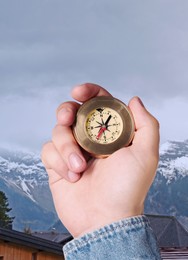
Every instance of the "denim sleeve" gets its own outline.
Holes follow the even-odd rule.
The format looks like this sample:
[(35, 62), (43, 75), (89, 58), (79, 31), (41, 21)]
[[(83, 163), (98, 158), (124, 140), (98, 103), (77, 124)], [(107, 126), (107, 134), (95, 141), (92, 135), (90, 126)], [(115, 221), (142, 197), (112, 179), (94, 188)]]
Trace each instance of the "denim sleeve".
[(106, 259), (113, 260), (148, 260), (161, 260), (160, 252), (158, 247), (156, 238), (149, 224), (147, 217), (143, 215), (144, 216), (139, 216), (127, 218), (113, 223), (105, 226), (99, 229), (75, 239), (66, 244), (63, 248), (64, 254), (66, 260), (102, 260)]

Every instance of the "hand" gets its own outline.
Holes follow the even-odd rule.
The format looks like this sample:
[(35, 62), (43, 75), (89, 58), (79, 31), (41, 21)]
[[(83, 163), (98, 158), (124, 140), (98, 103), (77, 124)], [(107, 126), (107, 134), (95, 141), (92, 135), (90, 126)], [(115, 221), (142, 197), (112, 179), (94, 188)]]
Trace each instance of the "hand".
[[(81, 151), (72, 134), (71, 125), (73, 124), (76, 112), (80, 105), (75, 102), (66, 102), (60, 105), (57, 111), (57, 124), (53, 131), (52, 141), (44, 145), (42, 153), (42, 160), (49, 175), (49, 182), (54, 202), (59, 218), (74, 237), (81, 235), (99, 228), (105, 225), (124, 218), (139, 215), (143, 213), (144, 201), (150, 186), (154, 178), (158, 163), (159, 137), (159, 125), (156, 119), (147, 111), (138, 97), (134, 97), (129, 103), (129, 107), (132, 111), (136, 127), (135, 135), (131, 146), (120, 149), (105, 159), (95, 159), (86, 153)], [(75, 87), (72, 92), (72, 97), (79, 102), (84, 102), (92, 97), (103, 95), (104, 96), (110, 95), (106, 90), (97, 85), (88, 83)]]

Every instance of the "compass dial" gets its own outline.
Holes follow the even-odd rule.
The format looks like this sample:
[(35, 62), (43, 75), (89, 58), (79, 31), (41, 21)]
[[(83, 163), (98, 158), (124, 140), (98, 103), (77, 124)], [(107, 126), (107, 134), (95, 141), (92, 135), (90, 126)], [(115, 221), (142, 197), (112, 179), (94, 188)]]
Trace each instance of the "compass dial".
[(113, 109), (106, 107), (101, 107), (95, 109), (89, 113), (86, 119), (86, 121), (85, 130), (89, 138), (94, 142), (95, 142), (102, 144), (108, 144), (113, 142), (117, 140), (121, 134), (123, 129), (123, 122), (119, 114)]
[(130, 145), (133, 138), (135, 129), (134, 122), (131, 112), (125, 104), (119, 100), (109, 96), (100, 96), (91, 99), (81, 105), (77, 113), (74, 125), (73, 126), (73, 133), (75, 138), (78, 143), (82, 148), (93, 156), (97, 158), (104, 158), (108, 156), (117, 150), (123, 147)]

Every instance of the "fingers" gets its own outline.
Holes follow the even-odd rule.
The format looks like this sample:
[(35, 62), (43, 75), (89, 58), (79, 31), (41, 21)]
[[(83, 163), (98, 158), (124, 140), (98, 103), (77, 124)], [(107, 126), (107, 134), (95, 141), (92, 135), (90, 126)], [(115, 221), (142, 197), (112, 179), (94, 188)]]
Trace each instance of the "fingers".
[(157, 120), (147, 111), (142, 102), (138, 97), (134, 97), (129, 103), (129, 106), (133, 114), (134, 120), (135, 120), (136, 132), (133, 142), (133, 144), (147, 153), (156, 156), (156, 161), (158, 157), (159, 145), (159, 138), (160, 140), (159, 133), (159, 124)]
[(84, 83), (86, 84), (79, 85), (74, 87), (72, 91), (72, 97), (76, 100), (80, 102), (84, 102), (91, 98), (98, 96), (111, 96), (111, 94), (106, 90), (100, 86), (96, 84), (88, 83)]
[[(80, 177), (82, 172), (86, 169), (87, 165), (86, 159), (88, 155), (83, 155), (78, 145), (73, 136), (71, 127), (75, 119), (76, 113), (80, 106), (80, 104), (72, 101), (61, 104), (58, 108), (56, 113), (57, 119), (57, 126), (53, 129), (52, 141), (44, 146), (42, 152), (42, 160), (45, 166), (50, 177), (53, 181), (52, 182), (57, 180), (59, 176), (69, 181), (76, 182)], [(103, 88), (95, 84), (87, 83), (75, 87), (72, 91), (72, 97), (76, 100), (80, 102), (84, 102), (93, 97), (98, 96), (108, 96), (111, 94)]]
[(67, 102), (65, 102), (60, 105), (57, 109), (56, 113), (57, 123), (61, 125), (67, 126), (71, 126), (73, 123), (74, 122), (76, 113), (80, 106), (78, 103), (71, 101)]
[(58, 125), (54, 128), (52, 138), (53, 143), (56, 148), (56, 149), (61, 156), (67, 167), (70, 171), (77, 173), (83, 172), (85, 169), (87, 164), (85, 159), (77, 143), (74, 138), (72, 133), (72, 129), (69, 127)]
[(51, 184), (52, 184), (58, 181), (63, 178), (71, 182), (75, 182), (80, 179), (80, 173), (71, 172), (68, 168), (66, 164), (61, 156), (52, 142), (48, 142), (43, 146), (41, 156), (42, 161), (49, 175), (50, 183)]

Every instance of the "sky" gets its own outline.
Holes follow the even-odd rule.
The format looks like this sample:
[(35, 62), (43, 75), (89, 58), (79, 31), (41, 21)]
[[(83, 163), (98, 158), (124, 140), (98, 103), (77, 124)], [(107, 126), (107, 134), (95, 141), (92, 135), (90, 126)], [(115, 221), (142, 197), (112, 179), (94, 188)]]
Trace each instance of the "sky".
[(56, 109), (60, 103), (71, 99), (70, 92), (73, 86), (86, 82), (96, 83), (104, 87), (116, 97), (127, 103), (132, 96), (140, 96), (148, 110), (160, 121), (161, 143), (171, 140), (178, 140), (182, 141), (188, 139), (188, 52), (188, 0), (118, 0), (114, 1), (110, 0), (71, 0), (67, 1), (63, 0), (0, 0), (0, 141), (0, 147), (8, 147), (12, 149), (24, 149), (32, 151), (40, 151), (43, 143), (50, 140), (52, 130), (56, 122), (55, 113)]

